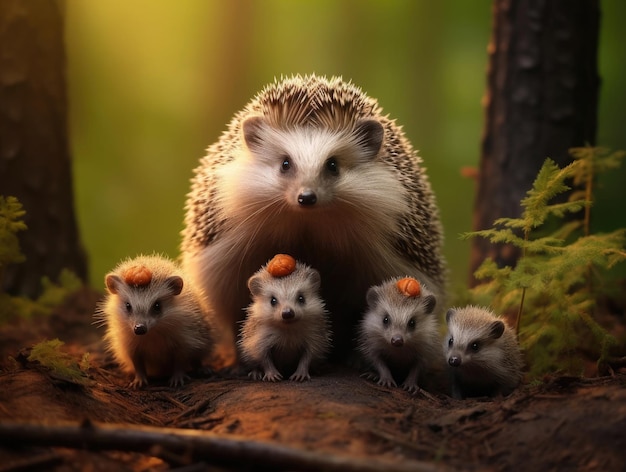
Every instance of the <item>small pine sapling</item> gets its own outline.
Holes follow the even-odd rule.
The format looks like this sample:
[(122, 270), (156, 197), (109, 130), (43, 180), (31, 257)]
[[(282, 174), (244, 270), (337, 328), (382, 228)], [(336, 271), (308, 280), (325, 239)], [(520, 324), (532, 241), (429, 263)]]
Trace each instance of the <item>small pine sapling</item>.
[[(557, 371), (576, 373), (581, 367), (580, 356), (574, 355), (583, 351), (599, 357), (599, 362), (605, 361), (615, 340), (593, 317), (598, 294), (591, 283), (592, 267), (605, 270), (626, 259), (626, 229), (620, 229), (608, 234), (590, 234), (590, 214), (593, 180), (599, 172), (619, 166), (624, 152), (609, 153), (604, 149), (587, 147), (571, 149), (574, 162), (561, 169), (550, 158), (545, 161), (531, 189), (521, 203), (523, 210), (521, 218), (503, 218), (496, 220), (493, 228), (464, 234), (462, 238), (483, 237), (494, 243), (509, 243), (521, 249), (522, 255), (516, 266), (499, 268), (491, 259), (485, 260), (475, 273), (477, 279), (487, 281), (471, 290), (475, 303), (490, 305), (496, 311), (503, 313), (517, 312), (516, 328), (529, 363), (531, 376)], [(553, 198), (571, 189), (565, 182), (571, 180), (579, 190), (573, 191), (567, 201), (553, 202)], [(571, 220), (564, 217), (585, 209), (584, 220)], [(555, 219), (560, 225), (554, 229)]]
[(0, 285), (3, 281), (4, 269), (10, 264), (23, 262), (26, 259), (20, 250), (17, 234), (19, 231), (23, 231), (28, 228), (22, 219), (26, 212), (23, 209), (21, 204), (16, 197), (9, 196), (7, 197), (0, 196)]

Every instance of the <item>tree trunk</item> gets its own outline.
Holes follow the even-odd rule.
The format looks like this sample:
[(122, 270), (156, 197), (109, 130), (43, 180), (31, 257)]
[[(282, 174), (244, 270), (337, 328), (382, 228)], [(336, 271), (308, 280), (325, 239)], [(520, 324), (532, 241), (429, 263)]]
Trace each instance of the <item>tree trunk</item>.
[[(519, 217), (521, 213), (520, 201), (531, 187), (539, 169), (548, 156), (562, 166), (570, 162), (568, 148), (595, 143), (599, 81), (597, 66), (597, 52), (599, 29), (599, 5), (597, 0), (493, 0), (493, 30), (489, 48), (488, 86), (484, 102), (486, 118), (481, 155), (477, 196), (474, 211), (474, 230), (489, 228), (498, 217)], [(477, 284), (472, 274), (485, 258), (490, 257), (500, 266), (514, 266), (519, 256), (518, 249), (507, 245), (494, 245), (481, 238), (474, 238), (470, 261), (471, 285)]]
[(17, 196), (26, 211), (25, 222), (29, 229), (19, 234), (21, 250), (26, 257), (26, 262), (7, 268), (1, 289), (17, 295), (37, 296), (41, 289), (41, 278), (46, 275), (55, 281), (63, 268), (70, 269), (84, 280), (86, 276), (86, 257), (80, 243), (74, 213), (70, 155), (68, 142), (64, 39), (63, 4), (54, 0), (2, 0), (0, 7), (0, 195)]

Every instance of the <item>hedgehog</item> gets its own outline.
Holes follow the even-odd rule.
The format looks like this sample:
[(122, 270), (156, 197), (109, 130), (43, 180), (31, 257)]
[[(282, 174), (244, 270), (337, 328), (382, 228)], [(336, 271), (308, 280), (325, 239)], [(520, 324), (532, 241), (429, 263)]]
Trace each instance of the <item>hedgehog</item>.
[(115, 360), (125, 372), (135, 374), (130, 386), (134, 389), (147, 385), (149, 377), (169, 377), (169, 385), (183, 386), (187, 373), (191, 368), (199, 368), (211, 352), (214, 343), (213, 323), (209, 313), (197, 291), (175, 262), (160, 255), (142, 255), (122, 262), (105, 276), (106, 295), (99, 305), (96, 315), (96, 323), (106, 325), (105, 344)]
[(209, 149), (195, 170), (185, 206), (186, 213), (181, 246), (183, 266), (194, 282), (200, 286), (224, 331), (223, 340), (232, 339), (248, 301), (246, 278), (276, 253), (286, 253), (316, 268), (321, 274), (323, 296), (331, 315), (336, 354), (351, 352), (357, 322), (363, 311), (368, 288), (402, 272), (424, 281), (439, 297), (445, 289), (445, 262), (441, 251), (442, 233), (437, 204), (421, 160), (400, 127), (382, 111), (376, 100), (368, 96), (358, 87), (337, 77), (327, 78), (314, 75), (297, 75), (268, 85), (234, 116), (228, 128)]
[(284, 254), (278, 254), (247, 281), (253, 300), (247, 310), (247, 316), (242, 326), (238, 345), (244, 365), (252, 368), (250, 376), (256, 380), (277, 381), (283, 378), (282, 372), (293, 372), (289, 379), (296, 381), (310, 380), (309, 368), (312, 362), (321, 361), (331, 348), (328, 314), (319, 295), (320, 283), (320, 275), (318, 271)]
[(437, 315), (434, 311), (436, 304), (436, 298), (428, 288), (412, 277), (393, 278), (380, 285), (371, 287), (366, 294), (367, 309), (360, 323), (358, 331), (358, 350), (367, 364), (375, 370), (377, 375), (368, 375), (377, 380), (379, 385), (390, 387), (397, 385), (394, 377), (405, 379), (401, 386), (410, 392), (419, 391), (418, 380), (422, 384), (425, 376), (438, 370), (443, 361), (441, 354)]
[(514, 331), (488, 308), (470, 305), (462, 308), (452, 308), (447, 311), (446, 318), (448, 328), (443, 347), (451, 376), (453, 398), (461, 399), (467, 397), (509, 395), (521, 382), (523, 377), (522, 369), (523, 365), (522, 355)]

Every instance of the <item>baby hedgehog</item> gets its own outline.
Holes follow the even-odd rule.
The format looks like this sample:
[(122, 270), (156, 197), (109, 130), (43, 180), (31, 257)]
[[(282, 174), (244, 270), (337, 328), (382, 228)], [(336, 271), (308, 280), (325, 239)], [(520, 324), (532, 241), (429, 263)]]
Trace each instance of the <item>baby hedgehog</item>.
[(105, 276), (107, 294), (96, 315), (99, 323), (107, 325), (105, 340), (108, 349), (125, 372), (134, 373), (133, 388), (142, 387), (148, 383), (148, 377), (169, 377), (170, 386), (184, 385), (185, 374), (189, 369), (200, 367), (204, 358), (210, 353), (212, 345), (212, 324), (207, 312), (203, 308), (198, 294), (188, 280), (183, 281), (182, 271), (172, 260), (156, 255), (126, 259)]
[(451, 374), (452, 386), (452, 396), (459, 399), (467, 397), (483, 396), (508, 395), (520, 384), (523, 376), (522, 372), (523, 362), (521, 353), (514, 331), (485, 307), (468, 306), (463, 308), (452, 308), (447, 311), (446, 318), (448, 330), (443, 346)]
[(247, 317), (243, 323), (238, 343), (242, 362), (253, 369), (250, 374), (251, 378), (272, 381), (280, 381), (285, 373), (292, 372), (290, 380), (301, 381), (310, 379), (309, 368), (312, 362), (320, 360), (325, 356), (331, 347), (329, 325), (323, 300), (319, 296), (320, 276), (317, 271), (285, 254), (278, 254), (247, 281), (253, 300), (247, 310)]
[(437, 316), (434, 312), (436, 298), (422, 283), (411, 277), (391, 279), (379, 286), (372, 286), (367, 293), (367, 301), (368, 307), (359, 326), (358, 348), (367, 363), (377, 371), (378, 385), (389, 386), (396, 386), (396, 379), (404, 378), (403, 388), (411, 392), (419, 390), (418, 384), (425, 372), (429, 371), (442, 362)]
[(181, 249), (184, 268), (202, 290), (221, 324), (233, 335), (249, 299), (246, 278), (277, 253), (287, 253), (319, 270), (323, 282), (322, 295), (330, 313), (337, 355), (348, 355), (355, 334), (354, 329), (365, 307), (365, 295), (369, 287), (400, 274), (407, 274), (425, 282), (436, 295), (444, 290), (445, 264), (441, 251), (442, 237), (438, 208), (421, 160), (399, 126), (382, 111), (378, 103), (355, 86), (338, 78), (327, 78), (312, 75), (286, 78), (267, 86), (238, 113), (218, 141), (210, 146), (196, 169), (186, 204), (185, 226)]

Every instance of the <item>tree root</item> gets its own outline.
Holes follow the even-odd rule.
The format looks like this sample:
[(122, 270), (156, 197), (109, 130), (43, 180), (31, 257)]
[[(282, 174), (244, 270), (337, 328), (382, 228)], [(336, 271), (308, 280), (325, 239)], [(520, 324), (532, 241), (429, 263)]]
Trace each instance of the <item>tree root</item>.
[(4, 446), (31, 445), (73, 448), (77, 449), (133, 451), (166, 457), (170, 455), (189, 458), (190, 462), (197, 461), (228, 467), (261, 467), (269, 470), (334, 471), (389, 471), (440, 472), (446, 469), (442, 465), (402, 459), (397, 462), (372, 458), (357, 458), (305, 450), (267, 442), (249, 440), (238, 436), (221, 436), (205, 431), (130, 425), (115, 425), (86, 421), (81, 424), (64, 422), (52, 425), (44, 424), (5, 422), (0, 424), (0, 441)]

